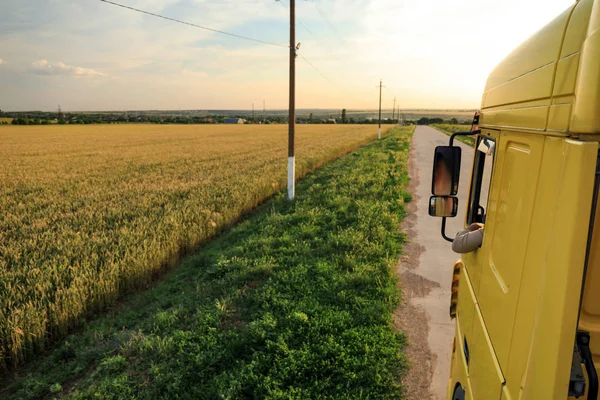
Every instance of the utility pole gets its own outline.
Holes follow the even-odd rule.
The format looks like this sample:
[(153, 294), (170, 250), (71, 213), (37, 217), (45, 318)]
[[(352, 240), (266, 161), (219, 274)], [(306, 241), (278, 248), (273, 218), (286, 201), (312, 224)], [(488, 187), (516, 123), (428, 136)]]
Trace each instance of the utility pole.
[(255, 110), (254, 103), (252, 103), (252, 118), (254, 124), (255, 121)]
[(296, 117), (295, 108), (295, 73), (296, 51), (295, 24), (295, 0), (290, 0), (290, 62), (289, 85), (289, 113), (288, 132), (289, 136), (288, 141), (288, 199), (293, 200), (295, 196), (295, 151), (294, 147), (295, 133), (295, 121)]
[(382, 90), (383, 86), (382, 84), (382, 80), (380, 80), (380, 84), (379, 87), (380, 91), (379, 100), (379, 124), (378, 135), (378, 139), (381, 139), (381, 114), (382, 96)]
[(393, 123), (394, 118), (395, 120), (395, 115), (394, 115), (396, 108), (396, 97), (394, 97), (394, 104), (393, 108), (392, 123)]

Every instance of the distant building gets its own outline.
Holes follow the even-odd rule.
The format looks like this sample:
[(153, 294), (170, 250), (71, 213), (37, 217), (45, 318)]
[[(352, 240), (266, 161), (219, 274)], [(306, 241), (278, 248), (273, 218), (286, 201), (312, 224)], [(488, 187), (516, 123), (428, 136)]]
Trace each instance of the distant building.
[(243, 119), (239, 118), (225, 118), (224, 121), (225, 124), (242, 124), (244, 123)]

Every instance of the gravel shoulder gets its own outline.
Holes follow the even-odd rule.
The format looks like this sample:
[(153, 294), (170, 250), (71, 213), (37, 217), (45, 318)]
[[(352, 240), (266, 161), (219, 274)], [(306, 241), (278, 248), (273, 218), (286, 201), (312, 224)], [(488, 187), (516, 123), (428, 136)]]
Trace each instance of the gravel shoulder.
[[(402, 226), (408, 237), (410, 242), (405, 248), (405, 253), (398, 264), (398, 272), (403, 290), (403, 302), (395, 314), (396, 326), (408, 335), (409, 343), (406, 351), (411, 364), (411, 369), (403, 381), (408, 399), (445, 399), (450, 366), (450, 362), (454, 325), (448, 314), (450, 298), (450, 288), (453, 264), (460, 257), (452, 251), (449, 243), (443, 240), (440, 234), (441, 220), (428, 216), (427, 205), (431, 190), (432, 158), (436, 146), (448, 144), (448, 136), (430, 127), (419, 126), (414, 133), (410, 151), (409, 174), (411, 181), (409, 189), (414, 199), (408, 208), (409, 213)], [(462, 143), (456, 143), (463, 149), (461, 182), (459, 189), (459, 216), (448, 221), (447, 233), (451, 236), (463, 228), (469, 181), (469, 170), (472, 164), (473, 150)]]

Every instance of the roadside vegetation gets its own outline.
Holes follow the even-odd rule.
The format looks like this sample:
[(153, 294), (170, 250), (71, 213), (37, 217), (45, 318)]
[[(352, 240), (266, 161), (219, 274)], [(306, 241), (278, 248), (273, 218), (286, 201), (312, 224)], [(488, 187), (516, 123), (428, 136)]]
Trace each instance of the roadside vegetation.
[[(455, 132), (461, 132), (470, 131), (471, 125), (444, 124), (443, 124), (432, 124), (431, 126), (444, 133), (450, 136)], [(456, 139), (468, 145), (473, 146), (475, 145), (475, 136), (457, 136)]]
[(405, 237), (398, 228), (410, 195), (406, 192), (408, 152), (413, 127), (402, 127), (309, 175), (297, 184), (297, 200), (289, 203), (283, 193), (278, 194), (243, 221), (222, 234), (165, 276), (161, 283), (139, 295), (132, 295), (106, 315), (90, 322), (81, 333), (71, 335), (53, 351), (17, 374), (0, 393), (0, 397), (13, 399), (66, 398), (72, 399), (245, 398), (299, 399), (318, 398), (358, 398), (397, 399), (403, 397), (400, 382), (407, 367), (403, 349), (407, 338), (393, 328), (392, 315), (400, 296), (394, 271)]
[[(85, 322), (86, 317), (113, 305), (121, 295), (145, 287), (203, 242), (211, 238), (284, 187), (286, 180), (287, 128), (283, 126), (178, 126), (136, 125), (54, 126), (43, 127), (3, 127), (1, 131), (0, 162), (0, 219), (2, 226), (0, 242), (0, 371), (14, 368), (59, 340)], [(302, 176), (327, 162), (372, 140), (377, 130), (367, 126), (298, 126), (297, 133), (297, 175)]]

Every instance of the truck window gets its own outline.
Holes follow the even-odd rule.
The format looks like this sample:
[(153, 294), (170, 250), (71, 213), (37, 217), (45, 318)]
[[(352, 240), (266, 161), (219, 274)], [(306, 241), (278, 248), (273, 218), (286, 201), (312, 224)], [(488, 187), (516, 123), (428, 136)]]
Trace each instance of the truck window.
[(496, 144), (495, 139), (481, 135), (478, 138), (474, 157), (475, 157), (469, 200), (469, 206), (467, 216), (467, 224), (478, 222), (485, 223), (488, 201)]

